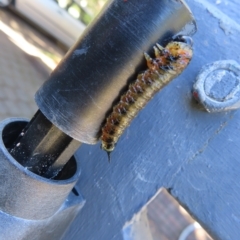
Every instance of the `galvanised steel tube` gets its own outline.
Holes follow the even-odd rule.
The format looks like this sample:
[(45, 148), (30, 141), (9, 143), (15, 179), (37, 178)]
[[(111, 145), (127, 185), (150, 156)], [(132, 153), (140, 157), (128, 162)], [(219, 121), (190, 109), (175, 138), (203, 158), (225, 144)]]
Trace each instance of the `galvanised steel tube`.
[(79, 141), (90, 144), (94, 144), (98, 140), (99, 130), (113, 104), (130, 81), (135, 79), (139, 71), (146, 69), (145, 61), (143, 56), (143, 52), (152, 52), (152, 46), (157, 42), (164, 45), (168, 41), (176, 34), (191, 35), (196, 31), (195, 23), (191, 12), (183, 1), (175, 0), (153, 0), (149, 1), (143, 0), (110, 0), (103, 10), (91, 25), (86, 30), (75, 45), (69, 51), (58, 66), (36, 94), (36, 102), (40, 110), (49, 120), (66, 134)]

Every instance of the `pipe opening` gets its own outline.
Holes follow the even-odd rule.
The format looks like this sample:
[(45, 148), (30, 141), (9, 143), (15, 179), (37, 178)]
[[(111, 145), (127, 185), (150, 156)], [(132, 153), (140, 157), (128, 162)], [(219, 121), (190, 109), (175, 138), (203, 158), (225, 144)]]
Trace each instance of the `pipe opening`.
[[(28, 123), (23, 121), (20, 121), (16, 122), (12, 122), (6, 125), (4, 129), (3, 128), (2, 136), (3, 142), (7, 150), (9, 150), (20, 134), (22, 130), (27, 124)], [(55, 180), (66, 180), (70, 178), (75, 174), (77, 169), (77, 165), (76, 160), (74, 156), (72, 156), (59, 173), (53, 178), (49, 177), (44, 177), (47, 178)], [(13, 158), (20, 164), (22, 164), (21, 163), (20, 159)], [(40, 176), (43, 177), (45, 176)]]

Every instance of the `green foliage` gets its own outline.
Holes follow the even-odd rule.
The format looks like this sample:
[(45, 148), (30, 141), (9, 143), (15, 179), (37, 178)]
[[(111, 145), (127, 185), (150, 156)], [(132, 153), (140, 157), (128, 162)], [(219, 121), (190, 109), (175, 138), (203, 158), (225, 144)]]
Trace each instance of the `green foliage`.
[(99, 12), (107, 0), (55, 0), (59, 5), (62, 8), (66, 9), (71, 16), (82, 21), (84, 24), (88, 25), (94, 18)]
[(78, 0), (79, 5), (83, 8), (81, 19), (85, 24), (89, 24), (100, 11), (107, 0)]

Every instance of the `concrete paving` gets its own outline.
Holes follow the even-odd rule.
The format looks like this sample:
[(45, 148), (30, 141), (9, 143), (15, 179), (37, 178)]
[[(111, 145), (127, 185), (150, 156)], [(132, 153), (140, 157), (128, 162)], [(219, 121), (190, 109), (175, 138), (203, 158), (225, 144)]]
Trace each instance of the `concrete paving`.
[(46, 79), (52, 70), (60, 60), (64, 53), (55, 46), (53, 42), (20, 19), (20, 18), (13, 13), (5, 10), (0, 10), (0, 91), (0, 120), (10, 117), (20, 117), (31, 118), (37, 109), (34, 99), (34, 94)]

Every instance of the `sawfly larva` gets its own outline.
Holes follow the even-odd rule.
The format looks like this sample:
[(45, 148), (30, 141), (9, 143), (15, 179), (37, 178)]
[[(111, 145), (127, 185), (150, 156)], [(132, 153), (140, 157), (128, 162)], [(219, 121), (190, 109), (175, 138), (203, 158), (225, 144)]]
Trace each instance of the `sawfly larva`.
[(113, 110), (107, 118), (105, 124), (102, 129), (101, 138), (102, 143), (101, 148), (107, 152), (110, 160), (110, 154), (114, 149), (119, 138), (130, 123), (138, 113), (150, 100), (154, 95), (172, 80), (182, 73), (189, 63), (193, 55), (192, 46), (192, 39), (189, 37), (183, 36), (179, 36), (167, 44), (165, 48), (157, 44), (154, 46), (155, 58), (153, 59), (146, 53), (144, 53), (147, 63), (148, 69), (138, 75), (136, 80), (130, 84), (127, 91), (121, 96), (120, 100), (113, 108)]

